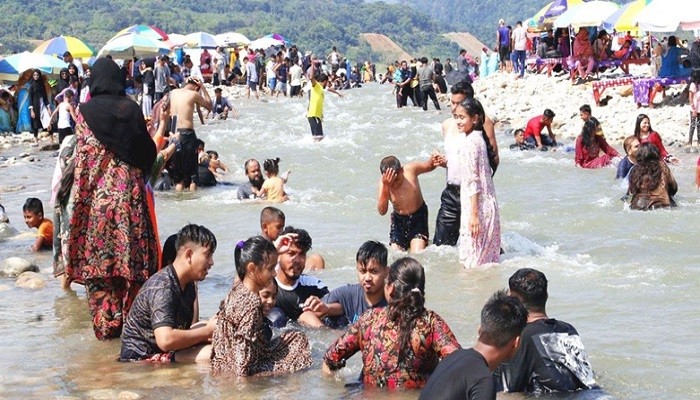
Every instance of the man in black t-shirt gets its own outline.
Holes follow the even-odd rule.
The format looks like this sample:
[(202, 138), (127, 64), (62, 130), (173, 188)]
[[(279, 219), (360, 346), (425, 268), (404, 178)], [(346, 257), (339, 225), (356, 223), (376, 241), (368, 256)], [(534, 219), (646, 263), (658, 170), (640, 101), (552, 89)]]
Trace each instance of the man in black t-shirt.
[(210, 359), (210, 346), (205, 346), (212, 336), (216, 320), (212, 317), (208, 322), (192, 326), (198, 317), (195, 313), (196, 291), (195, 282), (204, 280), (213, 264), (212, 257), (217, 245), (215, 236), (206, 227), (194, 225), (186, 225), (178, 234), (176, 241), (177, 256), (172, 264), (164, 268), (147, 280), (136, 297), (127, 318), (122, 335), (120, 361), (180, 362), (204, 361)]
[(492, 371), (502, 362), (513, 356), (517, 350), (520, 340), (520, 335), (527, 321), (527, 311), (522, 303), (518, 299), (508, 296), (505, 291), (498, 291), (487, 302), (481, 312), (481, 324), (479, 329), (477, 342), (473, 348), (456, 350), (440, 362), (429, 379), (420, 396), (420, 400), (432, 400), (436, 399), (445, 400), (496, 400), (496, 390), (494, 378)]
[[(317, 277), (302, 274), (305, 267), (307, 252), (311, 249), (312, 241), (307, 231), (288, 226), (279, 235), (295, 234), (296, 237), (288, 252), (279, 255), (276, 279), (278, 290), (275, 306), (281, 310), (286, 318), (314, 327), (319, 327), (325, 325), (311, 310), (304, 310), (305, 303), (311, 296), (322, 297), (328, 293), (328, 289)], [(274, 324), (279, 324), (276, 320)]]
[(387, 256), (387, 247), (381, 243), (374, 241), (367, 241), (359, 249), (356, 256), (356, 262), (359, 284), (350, 284), (342, 286), (333, 290), (321, 300), (314, 298), (308, 300), (308, 309), (313, 311), (319, 319), (327, 316), (334, 317), (343, 316), (336, 327), (356, 322), (363, 313), (370, 308), (387, 306), (387, 302), (384, 296), (385, 279), (388, 273)]
[(546, 313), (545, 308), (548, 297), (547, 288), (547, 279), (543, 273), (534, 269), (524, 268), (515, 272), (509, 279), (510, 295), (518, 298), (524, 303), (529, 312), (528, 323), (522, 334), (520, 348), (512, 360), (500, 366), (495, 373), (498, 382), (504, 385), (498, 389), (510, 392), (544, 393), (572, 391), (597, 387), (591, 367), (581, 340), (575, 328), (568, 323), (549, 318)]

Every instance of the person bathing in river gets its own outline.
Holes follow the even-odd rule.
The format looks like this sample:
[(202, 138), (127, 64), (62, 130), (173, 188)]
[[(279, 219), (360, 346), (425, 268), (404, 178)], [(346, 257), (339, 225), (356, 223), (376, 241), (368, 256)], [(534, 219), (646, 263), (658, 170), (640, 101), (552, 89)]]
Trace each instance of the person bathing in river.
[(661, 157), (664, 161), (675, 165), (679, 163), (679, 160), (667, 151), (664, 146), (660, 136), (651, 126), (649, 117), (645, 114), (639, 114), (636, 120), (634, 135), (639, 140), (640, 144), (651, 143), (658, 149)]
[[(270, 159), (265, 160), (263, 165), (267, 176), (267, 178), (263, 184), (258, 197), (266, 197), (266, 200), (273, 202), (284, 202), (290, 199), (285, 192), (284, 185), (288, 179), (279, 177), (279, 164), (280, 158)], [(288, 176), (289, 170), (286, 175)]]
[(524, 129), (516, 129), (513, 134), (514, 134), (514, 138), (515, 142), (508, 147), (512, 150), (528, 150), (535, 149), (536, 146), (525, 141), (524, 134)]
[[(594, 117), (590, 117), (585, 123), (581, 133), (577, 138), (575, 142), (575, 162), (578, 167), (590, 169), (600, 168), (610, 165), (614, 157), (619, 157), (618, 152), (611, 146), (606, 141), (602, 133), (602, 129), (598, 120)], [(602, 150), (604, 155), (599, 155)]]
[[(268, 206), (261, 211), (260, 218), (261, 235), (266, 238), (272, 241), (275, 241), (285, 227), (286, 221), (286, 216), (282, 211), (275, 207)], [(319, 270), (325, 268), (325, 260), (320, 254), (311, 254), (306, 256), (306, 259), (304, 271)]]
[(673, 199), (678, 189), (677, 184), (667, 164), (661, 158), (659, 149), (651, 143), (642, 143), (637, 153), (637, 164), (630, 172), (628, 193), (631, 197), (630, 204), (630, 209), (641, 210), (651, 210), (657, 208), (673, 207), (677, 205)]
[[(529, 143), (536, 146), (539, 150), (547, 150), (547, 147), (553, 147), (557, 146), (556, 138), (552, 131), (551, 125), (556, 114), (551, 109), (545, 109), (542, 115), (531, 118), (528, 122), (524, 132), (525, 140)], [(540, 135), (545, 128), (547, 128), (548, 136)]]
[(395, 249), (414, 253), (426, 248), (428, 244), (429, 233), (428, 228), (428, 209), (422, 194), (418, 178), (420, 174), (433, 171), (438, 163), (435, 153), (429, 160), (410, 163), (403, 167), (400, 162), (395, 156), (386, 156), (380, 163), (380, 171), (382, 176), (379, 182), (379, 190), (377, 208), (380, 215), (385, 215), (388, 210), (388, 205), (390, 201), (394, 209), (391, 215), (390, 246)]
[(638, 139), (634, 136), (628, 136), (623, 143), (623, 146), (626, 153), (626, 156), (622, 159), (618, 165), (616, 176), (616, 179), (623, 179), (628, 182), (628, 176), (630, 171), (637, 161), (636, 154), (639, 148), (640, 144)]

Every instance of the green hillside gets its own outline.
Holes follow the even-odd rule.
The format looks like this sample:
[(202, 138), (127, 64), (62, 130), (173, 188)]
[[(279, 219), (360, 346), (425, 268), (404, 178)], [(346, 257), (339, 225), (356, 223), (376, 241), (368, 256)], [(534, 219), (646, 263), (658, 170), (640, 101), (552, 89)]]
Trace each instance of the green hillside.
[(282, 35), (305, 49), (310, 49), (320, 54), (327, 54), (334, 45), (352, 60), (370, 59), (382, 62), (381, 55), (372, 53), (370, 47), (359, 39), (359, 34), (367, 32), (385, 34), (410, 53), (447, 57), (455, 55), (459, 48), (440, 35), (445, 29), (428, 16), (402, 4), (368, 3), (358, 0), (315, 0), (303, 1), (239, 0), (228, 2), (192, 0), (93, 0), (89, 2), (74, 0), (3, 0), (0, 4), (0, 43), (4, 44), (3, 52), (32, 50), (34, 46), (29, 40), (46, 39), (63, 34), (79, 37), (98, 49), (120, 29), (138, 23), (158, 26), (167, 32), (188, 33), (201, 30), (213, 33), (237, 31), (252, 39), (274, 32)]

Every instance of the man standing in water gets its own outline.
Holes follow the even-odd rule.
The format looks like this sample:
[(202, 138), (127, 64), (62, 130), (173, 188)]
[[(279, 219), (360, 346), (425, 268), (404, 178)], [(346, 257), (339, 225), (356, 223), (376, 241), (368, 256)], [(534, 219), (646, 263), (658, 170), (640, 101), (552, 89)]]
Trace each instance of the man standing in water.
[(549, 318), (545, 310), (548, 297), (547, 280), (543, 273), (534, 269), (522, 268), (515, 272), (509, 279), (509, 294), (523, 302), (528, 312), (527, 324), (522, 332), (520, 347), (512, 360), (501, 365), (496, 372), (497, 382), (503, 385), (502, 389), (508, 392), (547, 393), (555, 391), (568, 392), (597, 387), (592, 369), (588, 359), (582, 342), (575, 328), (568, 323)]
[[(441, 196), (441, 205), (437, 216), (434, 240), (435, 245), (445, 245), (456, 246), (459, 236), (461, 210), (460, 193), (461, 177), (458, 151), (466, 137), (458, 128), (455, 118), (449, 118), (442, 123), (442, 134), (444, 139), (445, 155), (437, 155), (438, 165), (447, 169), (447, 185)], [(498, 148), (495, 136), (494, 122), (487, 116), (484, 125), (484, 131), (490, 165), (494, 174), (499, 164)], [(460, 103), (466, 99), (475, 97), (473, 88), (468, 82), (459, 82), (451, 87), (451, 108), (453, 112)]]
[(193, 127), (193, 115), (196, 107), (200, 120), (204, 124), (201, 107), (211, 112), (212, 106), (212, 100), (202, 82), (195, 78), (190, 77), (182, 88), (173, 90), (170, 94), (170, 116), (177, 116), (177, 134), (176, 138), (179, 142), (179, 149), (173, 157), (174, 167), (170, 173), (177, 191), (181, 191), (187, 185), (191, 191), (196, 191), (198, 178), (197, 137)]
[[(311, 85), (310, 98), (307, 115), (311, 131), (314, 141), (319, 141), (324, 138), (324, 134), (322, 125), (323, 115), (323, 105), (325, 97), (325, 92), (324, 88), (329, 77), (324, 73), (319, 74), (316, 78), (316, 64), (312, 63), (309, 69), (310, 71), (308, 78), (310, 79)], [(333, 88), (328, 88), (328, 91), (336, 94), (342, 98), (343, 96)]]

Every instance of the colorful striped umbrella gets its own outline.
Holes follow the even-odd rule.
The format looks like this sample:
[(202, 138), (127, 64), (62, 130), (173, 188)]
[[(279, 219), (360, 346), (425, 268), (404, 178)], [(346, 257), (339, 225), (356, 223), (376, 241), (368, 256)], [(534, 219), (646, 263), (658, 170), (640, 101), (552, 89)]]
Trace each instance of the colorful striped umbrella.
[(547, 23), (551, 24), (551, 20), (546, 18), (545, 19), (545, 14), (550, 8), (554, 4), (555, 0), (546, 5), (532, 17), (527, 20), (523, 22), (524, 26), (525, 26), (531, 30), (540, 30), (544, 29)]
[(162, 54), (168, 54), (171, 50), (164, 42), (150, 38), (150, 37), (133, 33), (129, 33), (122, 36), (116, 37), (107, 42), (98, 54), (98, 57), (103, 57), (109, 55), (117, 59), (129, 59), (135, 57), (156, 56)]
[(583, 0), (554, 0), (547, 9), (544, 13), (544, 18), (548, 19), (559, 16), (571, 8), (581, 4), (585, 1)]
[(157, 40), (167, 40), (168, 36), (163, 30), (159, 28), (154, 26), (142, 25), (133, 25), (118, 32), (113, 38), (121, 36), (128, 33), (134, 33), (148, 37)]
[(47, 74), (58, 74), (60, 70), (67, 67), (67, 63), (58, 58), (42, 54), (25, 52), (12, 55), (0, 60), (0, 79), (10, 81), (16, 81), (23, 72), (32, 69), (38, 69)]
[(61, 57), (66, 51), (70, 52), (73, 57), (80, 58), (88, 58), (92, 56), (96, 53), (92, 47), (86, 43), (74, 37), (62, 35), (48, 40), (40, 44), (33, 52), (33, 53), (57, 56)]
[(636, 0), (622, 6), (607, 18), (603, 23), (604, 28), (609, 30), (614, 29), (618, 31), (638, 31), (636, 20), (637, 15), (652, 1), (650, 0)]
[(585, 2), (577, 6), (571, 8), (557, 18), (554, 23), (555, 27), (560, 28), (571, 26), (575, 28), (580, 27), (599, 26), (606, 18), (619, 9), (619, 5), (607, 1), (593, 0), (595, 1)]

